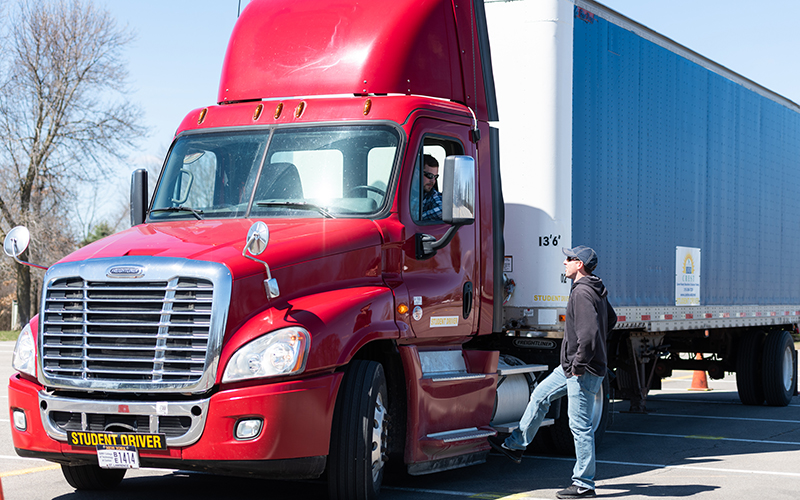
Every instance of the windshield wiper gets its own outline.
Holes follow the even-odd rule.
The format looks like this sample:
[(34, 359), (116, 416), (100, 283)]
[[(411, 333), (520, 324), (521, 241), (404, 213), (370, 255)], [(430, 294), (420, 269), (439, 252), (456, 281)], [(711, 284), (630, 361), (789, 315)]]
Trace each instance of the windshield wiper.
[(335, 218), (333, 215), (323, 208), (317, 205), (305, 202), (282, 202), (262, 201), (255, 204), (260, 207), (284, 207), (305, 210), (312, 210), (318, 212), (327, 218)]
[(150, 210), (150, 213), (159, 212), (190, 212), (199, 220), (203, 220), (202, 214), (205, 213), (201, 210), (197, 210), (190, 207), (184, 206), (182, 205), (177, 207), (170, 207), (158, 208)]

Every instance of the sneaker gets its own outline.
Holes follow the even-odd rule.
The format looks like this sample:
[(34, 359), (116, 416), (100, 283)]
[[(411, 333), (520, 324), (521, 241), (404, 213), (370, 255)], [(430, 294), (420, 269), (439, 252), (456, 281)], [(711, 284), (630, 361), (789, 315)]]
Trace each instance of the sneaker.
[(524, 450), (516, 450), (508, 448), (503, 440), (496, 436), (490, 436), (488, 439), (490, 446), (495, 450), (499, 452), (518, 464), (521, 463)]
[(560, 499), (572, 499), (581, 498), (596, 497), (595, 489), (585, 488), (574, 484), (569, 487), (556, 493), (556, 497)]

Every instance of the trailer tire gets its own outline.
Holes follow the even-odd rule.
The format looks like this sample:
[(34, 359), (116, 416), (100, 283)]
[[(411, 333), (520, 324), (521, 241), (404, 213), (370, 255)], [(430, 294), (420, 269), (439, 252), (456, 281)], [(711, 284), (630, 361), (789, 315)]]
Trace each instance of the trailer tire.
[(380, 490), (387, 455), (388, 394), (386, 380), (382, 365), (373, 361), (353, 360), (346, 372), (336, 400), (328, 462), (328, 486), (330, 499), (351, 500), (369, 500), (377, 498)]
[(125, 476), (126, 469), (104, 469), (94, 464), (77, 465), (73, 466), (62, 464), (61, 467), (62, 473), (69, 484), (77, 490), (106, 490), (111, 489), (119, 485)]
[[(550, 447), (554, 454), (575, 457), (574, 439), (569, 426), (568, 411), (568, 398), (565, 396), (557, 403), (561, 405), (559, 417), (552, 426), (547, 427)], [(593, 417), (593, 424), (595, 445), (599, 445), (602, 441), (610, 418), (610, 382), (607, 374), (595, 399), (595, 409)]]
[(740, 338), (736, 362), (736, 381), (738, 393), (742, 403), (746, 405), (762, 405), (765, 399), (764, 390), (764, 384), (762, 378), (762, 347), (764, 335), (760, 332), (747, 332)]
[(764, 395), (768, 406), (788, 406), (795, 392), (796, 380), (793, 357), (794, 343), (791, 334), (786, 331), (776, 331), (768, 334), (764, 344), (762, 362)]

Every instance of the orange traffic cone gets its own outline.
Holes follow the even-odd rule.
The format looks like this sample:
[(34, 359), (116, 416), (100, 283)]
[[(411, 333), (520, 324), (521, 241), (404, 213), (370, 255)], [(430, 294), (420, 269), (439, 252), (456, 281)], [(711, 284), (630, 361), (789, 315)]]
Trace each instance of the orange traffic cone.
[[(708, 387), (706, 372), (699, 370), (694, 370), (693, 377), (691, 387), (687, 390), (694, 391), (708, 391), (713, 390)], [(696, 360), (702, 360), (703, 358), (701, 353), (697, 353)]]

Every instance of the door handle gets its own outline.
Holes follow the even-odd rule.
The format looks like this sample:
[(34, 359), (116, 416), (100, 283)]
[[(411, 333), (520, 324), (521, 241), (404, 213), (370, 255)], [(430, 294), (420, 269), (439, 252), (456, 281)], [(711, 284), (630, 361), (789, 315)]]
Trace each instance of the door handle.
[(473, 300), (473, 283), (469, 281), (464, 284), (463, 289), (463, 319), (467, 319), (471, 312)]

